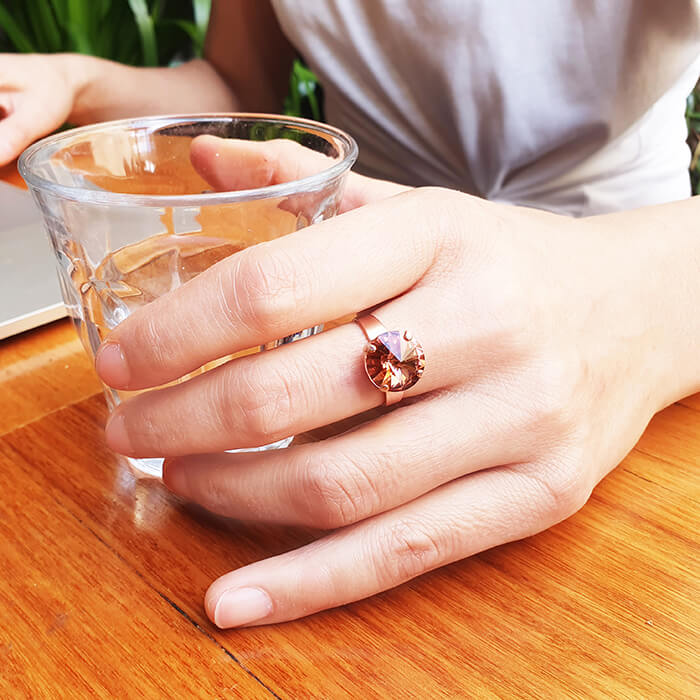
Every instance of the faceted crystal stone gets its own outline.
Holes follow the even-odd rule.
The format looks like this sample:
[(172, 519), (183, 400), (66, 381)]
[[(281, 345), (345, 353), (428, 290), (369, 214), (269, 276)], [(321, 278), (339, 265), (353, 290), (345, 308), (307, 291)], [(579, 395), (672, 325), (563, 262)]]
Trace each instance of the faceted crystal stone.
[(380, 390), (393, 392), (406, 390), (415, 384), (423, 373), (425, 366), (425, 356), (422, 346), (406, 331), (389, 331), (379, 335), (368, 343), (365, 349), (365, 368), (370, 379)]

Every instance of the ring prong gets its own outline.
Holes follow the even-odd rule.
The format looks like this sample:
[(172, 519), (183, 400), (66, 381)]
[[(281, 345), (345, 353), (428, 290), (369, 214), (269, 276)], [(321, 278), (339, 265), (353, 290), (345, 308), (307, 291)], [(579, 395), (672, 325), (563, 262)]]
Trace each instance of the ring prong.
[(365, 345), (365, 352), (369, 353), (373, 353), (377, 350), (376, 346), (372, 343), (370, 342)]
[(410, 341), (413, 339), (413, 335), (410, 331), (406, 330), (404, 333), (404, 338), (406, 341)]

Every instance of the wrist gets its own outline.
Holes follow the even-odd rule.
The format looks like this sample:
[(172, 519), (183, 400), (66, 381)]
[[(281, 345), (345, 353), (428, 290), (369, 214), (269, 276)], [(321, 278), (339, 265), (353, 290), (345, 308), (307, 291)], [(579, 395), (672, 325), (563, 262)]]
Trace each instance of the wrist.
[(92, 115), (100, 106), (101, 101), (96, 93), (100, 85), (108, 85), (113, 78), (109, 73), (120, 64), (91, 56), (73, 53), (55, 54), (54, 57), (65, 82), (66, 88), (73, 97), (73, 105), (68, 118), (69, 123), (76, 125), (82, 125), (93, 121)]
[(73, 107), (69, 117), (71, 123), (79, 125), (100, 121), (165, 113), (182, 113), (200, 111), (235, 111), (236, 103), (231, 91), (210, 65), (202, 60), (196, 60), (174, 67), (159, 67), (147, 68), (130, 66), (104, 59), (74, 54), (61, 54), (58, 61), (67, 82), (67, 89), (72, 91)]
[[(655, 411), (700, 390), (700, 314), (697, 310), (700, 297), (700, 238), (694, 230), (700, 198), (581, 220), (584, 226), (593, 226), (613, 245), (618, 280), (608, 289), (609, 304), (624, 311), (618, 314), (618, 336), (622, 334), (627, 338), (630, 357), (635, 358), (636, 370), (629, 379), (640, 382), (640, 387)], [(620, 294), (624, 302), (621, 306), (612, 296)]]

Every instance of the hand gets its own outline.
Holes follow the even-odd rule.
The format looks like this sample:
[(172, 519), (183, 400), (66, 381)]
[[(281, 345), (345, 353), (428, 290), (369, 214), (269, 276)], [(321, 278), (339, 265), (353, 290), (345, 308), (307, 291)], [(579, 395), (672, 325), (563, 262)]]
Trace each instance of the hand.
[(73, 107), (77, 89), (75, 57), (65, 54), (46, 55), (40, 54), (0, 54), (0, 166), (16, 158), (32, 141), (53, 131), (67, 121)]
[(138, 68), (91, 56), (75, 54), (0, 54), (0, 166), (14, 159), (33, 141), (53, 131), (68, 121), (75, 125), (164, 113), (185, 113), (197, 111), (228, 112), (238, 108), (231, 90), (213, 68), (204, 60), (196, 59), (174, 67), (160, 68)]
[(435, 568), (499, 544), (532, 535), (568, 517), (585, 503), (595, 484), (631, 449), (660, 403), (653, 389), (662, 378), (653, 354), (655, 341), (638, 289), (639, 269), (626, 237), (603, 218), (580, 220), (487, 202), (442, 188), (409, 190), (352, 176), (348, 184), (348, 203), (365, 204), (329, 221), (244, 251), (220, 262), (186, 285), (134, 313), (116, 329), (98, 353), (97, 368), (104, 381), (119, 389), (144, 389), (173, 380), (211, 360), (371, 306), (387, 328), (410, 329), (424, 345), (427, 363), (424, 375), (396, 408), (326, 441), (259, 453), (214, 454), (223, 450), (264, 444), (381, 406), (384, 396), (369, 383), (362, 366), (363, 332), (354, 322), (266, 353), (243, 357), (181, 384), (138, 395), (115, 410), (106, 430), (108, 445), (129, 456), (167, 456), (163, 482), (176, 493), (226, 516), (335, 530), (309, 545), (238, 569), (213, 582), (204, 601), (208, 616), (221, 627), (282, 622), (372, 595)]

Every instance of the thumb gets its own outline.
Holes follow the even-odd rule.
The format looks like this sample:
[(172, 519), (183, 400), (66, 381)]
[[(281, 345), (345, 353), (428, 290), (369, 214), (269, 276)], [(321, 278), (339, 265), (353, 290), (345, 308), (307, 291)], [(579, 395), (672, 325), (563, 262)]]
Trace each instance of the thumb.
[[(259, 142), (235, 139), (226, 139), (203, 134), (192, 141), (190, 159), (197, 172), (217, 191), (232, 191), (270, 186), (304, 178), (321, 172), (335, 164), (333, 159), (291, 140), (279, 139)], [(347, 180), (340, 213), (411, 189), (391, 182), (376, 180), (350, 172)]]

